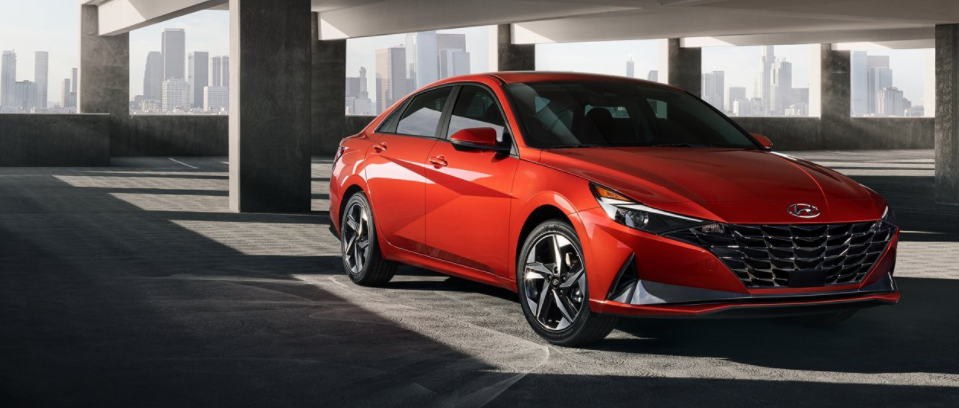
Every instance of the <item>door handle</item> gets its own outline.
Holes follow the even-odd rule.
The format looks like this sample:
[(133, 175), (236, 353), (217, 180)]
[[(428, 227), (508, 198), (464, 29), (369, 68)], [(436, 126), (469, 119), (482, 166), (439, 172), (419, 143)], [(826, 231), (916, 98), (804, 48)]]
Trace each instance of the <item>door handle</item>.
[(387, 150), (387, 144), (384, 142), (380, 142), (382, 143), (377, 143), (373, 145), (373, 147), (376, 153), (379, 153)]
[(440, 155), (441, 156), (433, 156), (429, 158), (429, 162), (435, 166), (437, 168), (449, 166), (444, 156)]

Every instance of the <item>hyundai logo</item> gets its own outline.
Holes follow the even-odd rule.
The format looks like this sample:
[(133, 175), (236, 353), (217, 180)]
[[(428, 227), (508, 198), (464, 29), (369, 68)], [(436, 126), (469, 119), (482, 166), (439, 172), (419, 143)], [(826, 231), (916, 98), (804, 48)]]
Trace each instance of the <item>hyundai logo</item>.
[(820, 216), (820, 210), (815, 206), (809, 204), (805, 204), (797, 203), (798, 204), (793, 204), (788, 207), (788, 212), (792, 215), (801, 218), (814, 218)]

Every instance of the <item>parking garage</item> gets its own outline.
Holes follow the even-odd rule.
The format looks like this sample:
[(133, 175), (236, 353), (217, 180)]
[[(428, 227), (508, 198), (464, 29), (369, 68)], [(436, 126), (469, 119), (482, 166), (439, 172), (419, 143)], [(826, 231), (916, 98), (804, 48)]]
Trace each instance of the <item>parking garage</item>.
[[(955, 406), (959, 401), (958, 313), (949, 303), (959, 280), (959, 62), (959, 7), (940, 1), (914, 1), (906, 11), (894, 1), (807, 2), (765, 1), (506, 1), (442, 3), (415, 0), (342, 2), (253, 0), (152, 2), (141, 0), (81, 0), (78, 114), (70, 115), (0, 115), (0, 279), (0, 397), (12, 406), (111, 405), (322, 405), (474, 406), (640, 404), (731, 406), (880, 405)], [(343, 271), (339, 240), (329, 233), (330, 166), (340, 138), (360, 131), (373, 117), (345, 114), (348, 41), (362, 37), (490, 25), (491, 65), (501, 71), (535, 70), (545, 44), (656, 40), (658, 77), (705, 99), (703, 54), (709, 46), (809, 45), (809, 114), (804, 117), (733, 117), (744, 129), (769, 136), (776, 150), (830, 167), (881, 193), (896, 210), (902, 229), (896, 275), (904, 299), (896, 306), (865, 310), (854, 320), (837, 328), (809, 329), (778, 320), (623, 320), (607, 340), (586, 350), (550, 346), (526, 326), (515, 293), (411, 267), (402, 267), (389, 286), (373, 289), (353, 285)], [(133, 116), (129, 114), (131, 31), (203, 10), (226, 12), (230, 20), (230, 114), (226, 116)], [(925, 117), (856, 117), (852, 67), (859, 49), (929, 49), (935, 58)]]

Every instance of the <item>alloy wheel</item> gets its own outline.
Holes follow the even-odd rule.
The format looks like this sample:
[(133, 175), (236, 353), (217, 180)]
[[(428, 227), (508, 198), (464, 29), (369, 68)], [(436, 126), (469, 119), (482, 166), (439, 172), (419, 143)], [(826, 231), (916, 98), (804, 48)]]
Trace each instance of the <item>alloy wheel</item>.
[(586, 275), (581, 252), (569, 239), (558, 233), (543, 235), (534, 243), (527, 256), (524, 275), (525, 285), (525, 300), (536, 321), (545, 329), (553, 331), (561, 331), (570, 326), (584, 309), (586, 301)]
[(369, 216), (365, 207), (360, 202), (354, 202), (348, 207), (342, 233), (342, 243), (344, 260), (351, 275), (356, 275), (362, 270), (370, 256)]

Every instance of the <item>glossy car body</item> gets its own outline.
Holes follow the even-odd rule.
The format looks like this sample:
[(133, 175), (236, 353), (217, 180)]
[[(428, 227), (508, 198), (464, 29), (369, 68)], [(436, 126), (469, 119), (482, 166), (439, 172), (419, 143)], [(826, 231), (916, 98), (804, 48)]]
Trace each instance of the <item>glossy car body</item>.
[[(899, 228), (881, 221), (888, 207), (879, 195), (838, 173), (809, 162), (764, 150), (758, 141), (753, 148), (619, 147), (576, 149), (545, 149), (528, 146), (523, 125), (504, 87), (515, 83), (597, 81), (668, 87), (624, 78), (579, 74), (541, 73), (495, 73), (452, 78), (431, 84), (412, 96), (444, 87), (476, 86), (495, 97), (513, 144), (507, 153), (459, 149), (445, 137), (418, 137), (377, 131), (409, 104), (410, 97), (399, 102), (371, 122), (362, 132), (344, 139), (334, 164), (330, 190), (330, 213), (334, 232), (338, 234), (345, 199), (360, 190), (369, 197), (383, 258), (517, 291), (517, 255), (531, 229), (546, 219), (561, 218), (569, 222), (580, 239), (588, 280), (588, 305), (593, 312), (629, 316), (691, 317), (710, 315), (770, 314), (781, 315), (812, 313), (896, 303), (900, 296), (892, 278)], [(691, 236), (647, 233), (614, 221), (597, 201), (593, 185), (605, 186), (641, 204), (666, 212), (725, 225), (736, 240), (753, 229), (775, 245), (777, 230), (799, 242), (834, 239), (848, 230), (844, 252), (868, 234), (862, 257), (842, 253), (843, 260), (870, 260), (868, 267), (827, 285), (787, 284), (777, 278), (750, 281), (734, 271), (741, 260), (722, 259), (723, 248), (706, 248)], [(788, 210), (794, 203), (818, 208), (816, 219), (799, 218)], [(810, 249), (807, 256), (830, 257)], [(821, 252), (837, 250), (824, 243)], [(443, 110), (448, 117), (453, 103)]]

